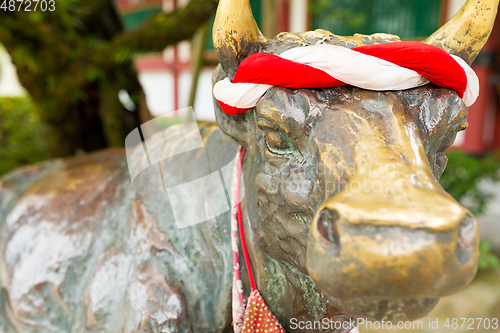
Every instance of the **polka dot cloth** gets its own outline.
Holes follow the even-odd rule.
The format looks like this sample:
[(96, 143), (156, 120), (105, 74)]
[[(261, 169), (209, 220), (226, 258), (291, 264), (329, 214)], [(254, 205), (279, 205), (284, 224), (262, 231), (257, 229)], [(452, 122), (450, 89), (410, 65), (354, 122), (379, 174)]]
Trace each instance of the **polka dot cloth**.
[(246, 311), (244, 321), (242, 333), (286, 333), (283, 328), (265, 304), (263, 299), (258, 290), (253, 290), (249, 298)]

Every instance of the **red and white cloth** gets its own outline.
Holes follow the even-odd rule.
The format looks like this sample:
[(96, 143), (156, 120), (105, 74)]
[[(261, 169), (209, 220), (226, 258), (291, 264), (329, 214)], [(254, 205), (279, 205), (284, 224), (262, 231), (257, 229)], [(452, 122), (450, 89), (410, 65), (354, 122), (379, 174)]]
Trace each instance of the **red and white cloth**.
[(266, 53), (254, 53), (241, 62), (232, 83), (228, 77), (216, 83), (213, 92), (224, 112), (228, 114), (238, 114), (254, 107), (267, 90), (274, 86), (284, 87), (293, 89), (334, 87), (349, 84), (363, 89), (380, 91), (409, 89), (430, 83), (455, 90), (468, 107), (474, 103), (479, 93), (479, 82), (475, 73), (467, 63), (459, 57), (452, 55), (437, 47), (419, 42), (396, 42), (356, 47), (349, 49), (340, 46), (321, 44), (294, 48), (277, 55)]
[(239, 145), (233, 168), (233, 179), (231, 191), (231, 238), (233, 262), (233, 268), (234, 272), (232, 290), (232, 312), (234, 332), (237, 333), (241, 333), (243, 325), (246, 309), (244, 292), (241, 278), (239, 258), (239, 237), (238, 224), (239, 222), (238, 207), (240, 200), (240, 183), (242, 159), (242, 151), (244, 154), (244, 148)]
[[(242, 215), (240, 201), (240, 191), (241, 169), (245, 148), (239, 146), (233, 170), (233, 176), (231, 206), (231, 231), (234, 275), (233, 276), (232, 301), (233, 327), (234, 333), (286, 333), (276, 317), (270, 311), (256, 287), (246, 245), (243, 229)], [(240, 236), (242, 248), (251, 288), (251, 293), (245, 306), (245, 300), (240, 271), (238, 240), (238, 232)]]

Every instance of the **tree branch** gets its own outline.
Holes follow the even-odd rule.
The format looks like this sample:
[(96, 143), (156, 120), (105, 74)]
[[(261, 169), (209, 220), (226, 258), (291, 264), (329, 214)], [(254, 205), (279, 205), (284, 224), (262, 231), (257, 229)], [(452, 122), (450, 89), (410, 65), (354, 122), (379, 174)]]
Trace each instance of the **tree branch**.
[(104, 46), (104, 49), (96, 54), (98, 63), (105, 64), (111, 62), (118, 62), (130, 60), (134, 53), (141, 52), (160, 52), (166, 47), (177, 43), (183, 40), (191, 38), (200, 26), (208, 20), (215, 11), (219, 0), (191, 0), (185, 7), (174, 11), (170, 13), (159, 13), (141, 25), (129, 31), (124, 32), (113, 39), (110, 44)]

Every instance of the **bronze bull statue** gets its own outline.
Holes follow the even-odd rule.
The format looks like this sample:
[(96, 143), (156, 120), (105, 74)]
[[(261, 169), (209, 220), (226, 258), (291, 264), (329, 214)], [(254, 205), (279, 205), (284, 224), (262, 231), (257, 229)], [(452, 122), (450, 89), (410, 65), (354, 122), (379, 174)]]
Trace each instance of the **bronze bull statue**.
[[(217, 124), (199, 127), (205, 145), (235, 148), (240, 144), (248, 149), (242, 164), (246, 194), (242, 202), (244, 231), (258, 287), (270, 309), (288, 332), (292, 321), (320, 321), (326, 317), (342, 322), (355, 316), (396, 321), (416, 319), (427, 314), (442, 296), (453, 294), (468, 285), (475, 275), (478, 261), (478, 226), (473, 216), (441, 188), (437, 181), (446, 167), (446, 153), (458, 131), (466, 128), (467, 109), (455, 91), (430, 85), (402, 91), (375, 92), (348, 86), (324, 89), (271, 88), (252, 110), (236, 116), (224, 114), (216, 104)], [(85, 156), (52, 161), (16, 170), (0, 181), (0, 332), (232, 332), (231, 304), (232, 264), (228, 213), (188, 228), (177, 229), (168, 197), (147, 189), (156, 185), (146, 179), (140, 192), (130, 182), (124, 150), (110, 150)], [(352, 47), (400, 40), (391, 35), (341, 37), (322, 30), (300, 34), (283, 33), (267, 41), (259, 31), (252, 16), (248, 0), (221, 0), (214, 27), (214, 42), (221, 64), (214, 73), (214, 83), (225, 77), (233, 77), (240, 62), (254, 52), (278, 53), (290, 48), (323, 43)], [(425, 41), (471, 63), (489, 37), (499, 0), (469, 0), (455, 17)], [(190, 137), (180, 136), (178, 126), (157, 135), (150, 153), (161, 159), (170, 157)], [(212, 172), (231, 160), (231, 149), (214, 149), (209, 162)], [(196, 172), (197, 167), (188, 159), (173, 166), (180, 178)]]

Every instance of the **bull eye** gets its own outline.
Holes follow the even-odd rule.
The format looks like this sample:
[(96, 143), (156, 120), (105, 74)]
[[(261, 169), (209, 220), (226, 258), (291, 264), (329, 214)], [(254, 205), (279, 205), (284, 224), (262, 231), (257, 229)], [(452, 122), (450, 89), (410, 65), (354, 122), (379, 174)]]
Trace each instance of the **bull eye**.
[(271, 153), (279, 155), (291, 155), (301, 162), (302, 162), (303, 158), (302, 154), (298, 150), (292, 143), (288, 137), (288, 135), (282, 131), (267, 128), (265, 131), (265, 136), (264, 140), (267, 148)]
[(470, 261), (475, 245), (476, 241), (475, 232), (475, 225), (474, 220), (470, 214), (467, 214), (461, 221), (458, 228), (456, 248), (456, 256), (458, 261), (460, 265), (465, 265)]
[(290, 149), (291, 144), (286, 136), (287, 135), (284, 135), (278, 131), (274, 130), (267, 130), (265, 134), (265, 137), (266, 143), (269, 149), (274, 151), (285, 152)]
[(320, 212), (317, 223), (317, 229), (320, 235), (327, 241), (332, 245), (338, 255), (340, 249), (340, 244), (337, 223), (340, 218), (338, 212), (335, 210), (331, 211), (331, 210), (325, 208)]

